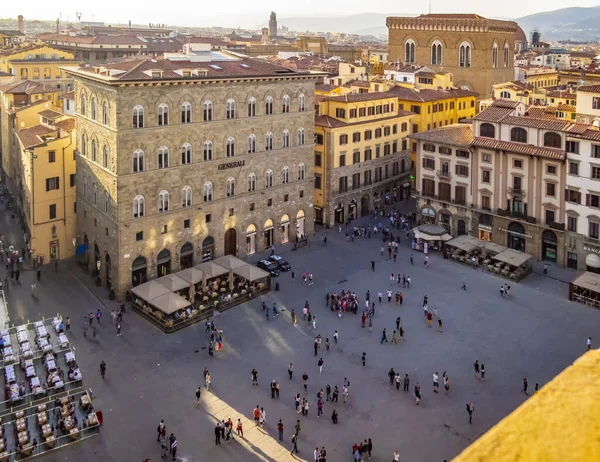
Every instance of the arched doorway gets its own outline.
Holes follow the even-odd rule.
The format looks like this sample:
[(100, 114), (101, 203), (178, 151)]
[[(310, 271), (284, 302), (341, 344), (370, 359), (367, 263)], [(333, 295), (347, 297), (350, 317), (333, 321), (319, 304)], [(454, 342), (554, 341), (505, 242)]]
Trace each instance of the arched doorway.
[(224, 255), (237, 255), (237, 232), (235, 228), (229, 228), (226, 232), (224, 238)]
[(170, 274), (171, 270), (171, 255), (169, 249), (164, 249), (160, 251), (157, 257), (157, 277), (161, 277)]
[(246, 251), (247, 255), (251, 255), (255, 253), (256, 251), (256, 227), (254, 224), (250, 224), (247, 229), (246, 234), (246, 243), (247, 247)]
[(436, 214), (435, 210), (429, 207), (426, 207), (421, 210), (421, 224), (435, 224), (435, 218)]
[(94, 246), (94, 266), (93, 271), (94, 275), (99, 275), (99, 271), (101, 266), (101, 254), (97, 243), (95, 243)]
[(111, 270), (112, 272), (111, 263), (111, 259), (108, 253), (106, 253), (105, 258), (105, 271), (106, 287), (109, 289), (113, 288), (112, 287), (112, 277)]
[(181, 248), (180, 253), (180, 266), (181, 270), (193, 267), (194, 265), (194, 251), (193, 246), (190, 242), (186, 242)]
[(269, 218), (264, 224), (264, 248), (267, 249), (273, 245), (274, 243), (274, 238), (273, 221)]
[(285, 244), (289, 242), (289, 230), (290, 220), (289, 215), (286, 214), (282, 216), (281, 221), (281, 244)]
[(466, 228), (466, 224), (464, 220), (458, 220), (457, 223), (457, 235), (459, 236), (467, 234)]
[(334, 213), (335, 211), (335, 222), (340, 224), (344, 224), (345, 222), (345, 213), (343, 204), (339, 203), (338, 203), (335, 208)]
[(305, 236), (305, 216), (303, 210), (299, 210), (296, 217), (296, 234), (298, 238), (304, 238)]
[(361, 198), (361, 216), (364, 217), (368, 215), (369, 215), (369, 197), (370, 196), (366, 195)]
[(357, 202), (354, 198), (349, 202), (348, 207), (348, 220), (353, 220), (357, 218), (357, 213), (356, 208)]
[(83, 239), (83, 243), (76, 249), (77, 257), (77, 262), (84, 268), (88, 271), (89, 261), (89, 241), (87, 235), (88, 234), (84, 234)]
[(142, 256), (138, 256), (133, 262), (132, 267), (132, 286), (137, 286), (147, 281), (147, 263), (146, 258)]
[(202, 245), (202, 262), (206, 262), (212, 260), (214, 255), (214, 240), (212, 236), (208, 236), (203, 240)]
[(595, 273), (600, 274), (600, 258), (597, 254), (591, 253), (586, 256), (585, 262), (586, 266), (586, 271)]
[(557, 237), (554, 232), (549, 230), (545, 230), (542, 234), (542, 260), (548, 261), (556, 263), (557, 259)]
[(507, 245), (509, 248), (523, 252), (525, 252), (526, 244), (525, 230), (524, 226), (519, 223), (515, 222), (511, 222), (508, 227), (507, 238)]

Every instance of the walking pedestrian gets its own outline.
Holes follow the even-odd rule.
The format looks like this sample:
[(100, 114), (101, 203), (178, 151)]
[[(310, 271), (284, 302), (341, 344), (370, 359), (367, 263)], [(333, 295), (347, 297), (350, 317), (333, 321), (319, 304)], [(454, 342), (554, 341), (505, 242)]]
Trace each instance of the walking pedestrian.
[(318, 362), (319, 372), (320, 373), (322, 373), (323, 364), (324, 364), (323, 358), (320, 358)]
[(280, 441), (283, 441), (283, 435), (284, 435), (283, 431), (284, 429), (283, 424), (281, 419), (279, 419), (277, 426), (279, 438)]
[(328, 352), (330, 351), (330, 345), (329, 338), (326, 338), (325, 345), (327, 353)]
[(296, 424), (295, 425), (295, 434), (298, 436), (301, 430), (301, 425), (300, 420), (297, 420)]
[(121, 324), (122, 323), (118, 322), (116, 327), (117, 329), (117, 336), (121, 336)]
[(375, 261), (372, 260), (371, 263), (371, 271), (374, 272), (375, 270)]
[(438, 322), (438, 332), (443, 332), (443, 328), (442, 321), (440, 317), (439, 316), (437, 320)]
[(433, 375), (433, 391), (434, 393), (438, 393), (439, 391), (439, 379), (438, 374), (436, 371)]
[(450, 385), (449, 384), (449, 377), (445, 370), (444, 372), (443, 375), (443, 380), (445, 392), (446, 395), (448, 395)]
[(420, 382), (416, 382), (415, 387), (414, 385), (415, 403), (417, 405), (419, 405), (421, 398), (421, 391), (419, 383)]
[(392, 342), (390, 343), (394, 344), (397, 344), (398, 342), (396, 330), (393, 331)]
[(313, 315), (312, 317), (312, 321), (313, 329), (316, 329), (316, 316)]
[(297, 447), (297, 440), (298, 436), (299, 435), (295, 434), (292, 437), (292, 441), (291, 439), (293, 446), (292, 450), (290, 453), (292, 456), (294, 452), (296, 453), (299, 453), (299, 451)]
[(369, 331), (371, 334), (373, 326), (372, 317), (370, 317), (369, 320)]
[(338, 343), (338, 332), (339, 331), (335, 330), (333, 336), (335, 345), (336, 344)]
[(462, 283), (462, 290), (465, 290), (466, 292), (466, 282), (464, 277), (463, 276)]
[(588, 338), (586, 342), (587, 347), (587, 351), (589, 351), (591, 349), (592, 339), (593, 338), (589, 337)]
[(527, 395), (528, 395), (527, 388), (528, 390), (528, 381), (526, 377), (524, 378), (523, 379), (523, 385), (522, 392)]
[(503, 285), (501, 285), (500, 290), (500, 294), (503, 299), (504, 297), (505, 290)]
[(257, 405), (255, 409), (253, 411), (253, 417), (255, 422), (255, 426), (258, 426), (261, 415), (260, 407)]
[(172, 461), (176, 461), (176, 456), (178, 445), (177, 439), (176, 438), (172, 432), (171, 437), (170, 435), (171, 447)]
[(304, 391), (306, 395), (307, 392), (307, 384), (308, 376), (305, 372), (302, 377), (303, 381)]
[(291, 313), (291, 319), (293, 324), (296, 324), (296, 314), (294, 309), (292, 309), (290, 315)]
[(480, 367), (479, 362), (477, 359), (474, 364), (475, 375), (477, 379), (479, 379)]
[(409, 391), (410, 379), (408, 374), (405, 374), (404, 378), (403, 379), (403, 388), (404, 392), (408, 392)]
[(472, 402), (468, 402), (466, 406), (467, 411), (469, 416), (469, 422), (471, 425), (472, 421), (472, 418), (474, 410), (474, 406)]
[(70, 317), (66, 317), (65, 325), (66, 327), (66, 331), (70, 331), (71, 323)]
[(480, 369), (480, 377), (482, 381), (484, 380), (485, 376), (485, 367), (483, 363), (482, 362)]
[(37, 269), (36, 274), (37, 281), (40, 282), (41, 280), (41, 269)]
[(105, 360), (100, 363), (100, 368), (101, 376), (103, 379), (105, 378), (106, 366)]
[(395, 387), (396, 385), (396, 389), (398, 392), (402, 381), (402, 379), (399, 373), (396, 373), (395, 378), (394, 376)]
[(217, 423), (214, 430), (215, 438), (215, 445), (220, 445), (221, 435), (221, 430), (220, 423)]
[(157, 440), (155, 441), (159, 442), (160, 440), (161, 435), (165, 429), (165, 427), (164, 420), (161, 420), (157, 428)]
[(251, 372), (252, 385), (254, 386), (258, 386), (258, 372), (257, 370), (253, 368)]
[(402, 318), (398, 317), (396, 319), (396, 330), (400, 331), (400, 325), (401, 319)]
[(387, 343), (388, 342), (387, 337), (387, 332), (385, 327), (382, 332), (381, 342), (380, 342), (381, 344), (385, 342)]
[(288, 371), (289, 379), (292, 380), (293, 376), (293, 363), (290, 363), (288, 367)]
[(236, 429), (238, 436), (243, 437), (243, 426), (241, 422), (241, 419), (238, 418)]
[(160, 438), (161, 450), (161, 459), (163, 458), (167, 458), (168, 456), (168, 441), (166, 435), (162, 435)]
[(546, 275), (548, 274), (548, 265), (546, 264), (544, 264), (543, 270), (543, 274)]
[(197, 408), (200, 404), (201, 396), (201, 387), (199, 386), (196, 391), (195, 395), (196, 395), (196, 406)]
[(101, 314), (101, 313), (100, 309), (98, 309), (96, 314), (96, 318), (99, 325), (100, 324)]

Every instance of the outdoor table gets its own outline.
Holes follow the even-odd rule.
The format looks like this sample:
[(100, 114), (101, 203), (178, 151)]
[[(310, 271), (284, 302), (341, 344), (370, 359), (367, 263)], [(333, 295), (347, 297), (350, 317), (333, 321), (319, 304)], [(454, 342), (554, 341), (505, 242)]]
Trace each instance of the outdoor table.
[(51, 448), (53, 448), (55, 445), (55, 437), (52, 435), (50, 435), (46, 437), (45, 443), (46, 447)]
[(47, 414), (45, 411), (37, 414), (38, 420), (39, 425), (42, 426), (42, 430), (44, 428), (43, 426), (47, 424), (48, 420)]

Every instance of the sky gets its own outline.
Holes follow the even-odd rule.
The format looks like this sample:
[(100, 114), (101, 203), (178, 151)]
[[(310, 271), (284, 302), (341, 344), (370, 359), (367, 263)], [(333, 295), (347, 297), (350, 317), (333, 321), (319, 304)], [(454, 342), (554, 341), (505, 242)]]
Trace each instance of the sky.
[[(15, 17), (21, 13), (26, 19), (39, 19), (54, 20), (61, 13), (62, 20), (75, 22), (76, 12), (81, 12), (83, 21), (94, 21), (125, 24), (130, 20), (135, 24), (164, 23), (168, 25), (195, 26), (254, 27), (267, 22), (269, 11), (274, 10), (279, 18), (304, 16), (321, 17), (331, 15), (340, 16), (372, 12), (397, 14), (404, 13), (420, 14), (428, 12), (429, 0), (415, 0), (411, 2), (393, 3), (388, 0), (330, 0), (326, 2), (314, 0), (305, 0), (301, 2), (276, 2), (272, 0), (229, 0), (225, 2), (183, 1), (160, 2), (155, 0), (146, 0), (141, 9), (139, 2), (116, 0), (62, 0), (58, 3), (38, 0), (19, 4), (13, 1), (3, 0), (0, 17)], [(470, 0), (431, 0), (432, 12), (445, 13), (476, 13), (487, 17), (516, 18), (535, 13), (573, 6), (589, 7), (600, 4), (600, 0), (577, 0), (577, 4), (570, 4), (557, 0), (531, 0), (527, 2), (520, 0), (512, 0), (477, 2)]]

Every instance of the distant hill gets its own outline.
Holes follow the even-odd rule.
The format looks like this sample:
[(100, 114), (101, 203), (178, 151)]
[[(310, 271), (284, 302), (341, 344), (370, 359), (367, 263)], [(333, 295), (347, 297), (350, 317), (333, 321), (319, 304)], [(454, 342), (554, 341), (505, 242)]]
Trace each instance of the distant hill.
[[(335, 32), (368, 35), (374, 35), (387, 34), (386, 19), (389, 16), (415, 16), (414, 14), (398, 13), (365, 13), (355, 15), (328, 17), (298, 17), (278, 18), (278, 25), (287, 27), (291, 30), (299, 32), (307, 31), (318, 32)], [(266, 23), (261, 26), (266, 28)]]
[(567, 39), (582, 40), (591, 40), (598, 41), (600, 38), (600, 6), (593, 7), (572, 7), (538, 13), (522, 17), (515, 20), (524, 30), (530, 39), (533, 30), (538, 29), (542, 35), (542, 40), (563, 40)]

